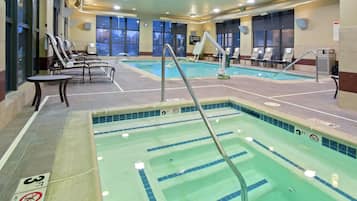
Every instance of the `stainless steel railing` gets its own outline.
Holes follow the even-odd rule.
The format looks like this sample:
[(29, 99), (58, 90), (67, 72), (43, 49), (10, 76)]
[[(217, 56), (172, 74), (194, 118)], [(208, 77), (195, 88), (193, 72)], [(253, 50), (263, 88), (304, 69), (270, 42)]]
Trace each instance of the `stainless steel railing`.
[[(312, 54), (316, 56), (317, 56), (317, 52), (319, 49), (315, 50), (311, 50), (307, 51), (304, 53), (298, 58), (293, 62), (291, 63), (283, 69), (278, 73), (274, 76), (276, 77), (281, 74), (284, 73), (293, 66), (300, 61), (306, 56), (310, 54)], [(317, 65), (316, 64), (315, 78), (316, 82), (319, 82), (319, 74)]]
[(162, 55), (162, 69), (161, 92), (161, 102), (165, 102), (165, 69), (166, 51), (168, 50), (169, 51), (184, 82), (202, 118), (205, 124), (208, 129), (211, 136), (214, 142), (216, 147), (223, 158), (233, 172), (237, 178), (240, 184), (241, 188), (241, 200), (244, 201), (248, 201), (247, 185), (241, 173), (230, 159), (225, 151), (218, 138), (204, 111), (203, 111), (202, 107), (195, 94), (185, 74), (177, 60), (177, 58), (172, 48), (169, 44), (165, 44)]

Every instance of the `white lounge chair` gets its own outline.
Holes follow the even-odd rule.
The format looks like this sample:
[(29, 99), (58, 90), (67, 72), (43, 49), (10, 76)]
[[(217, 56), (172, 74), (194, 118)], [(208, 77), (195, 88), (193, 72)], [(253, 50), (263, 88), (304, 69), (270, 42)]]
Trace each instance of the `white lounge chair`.
[(240, 62), (239, 63), (240, 55), (240, 48), (236, 47), (238, 48), (235, 48), (233, 54), (230, 58), (230, 59), (234, 61), (234, 60), (238, 61), (239, 64)]
[[(114, 67), (109, 65), (110, 64), (102, 63), (90, 63), (82, 61), (74, 61), (68, 58), (68, 55), (66, 59), (62, 57), (58, 48), (58, 44), (55, 38), (52, 34), (46, 32), (47, 38), (49, 42), (59, 61), (57, 64), (60, 66), (56, 67), (58, 66), (49, 67), (52, 72), (58, 71), (67, 70), (78, 68), (82, 69), (82, 79), (84, 82), (85, 70), (86, 69), (88, 69), (90, 80), (92, 80), (91, 69), (96, 68), (107, 68), (110, 70), (109, 74), (112, 82), (114, 81), (115, 69)], [(63, 45), (62, 45), (64, 56), (66, 55), (64, 49)]]
[(253, 48), (252, 54), (250, 59), (251, 61), (251, 65), (255, 64), (253, 63), (258, 63), (261, 56), (264, 52), (262, 48)]

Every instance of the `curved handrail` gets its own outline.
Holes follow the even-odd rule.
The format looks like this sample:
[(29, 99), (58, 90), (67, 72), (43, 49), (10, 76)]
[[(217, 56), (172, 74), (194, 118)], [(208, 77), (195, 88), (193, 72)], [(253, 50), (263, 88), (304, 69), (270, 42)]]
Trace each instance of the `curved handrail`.
[(163, 47), (162, 62), (162, 69), (161, 92), (161, 102), (164, 102), (165, 98), (165, 60), (166, 50), (169, 50), (170, 53), (182, 78), (195, 104), (205, 124), (208, 129), (211, 136), (219, 152), (225, 161), (236, 176), (240, 184), (241, 188), (241, 200), (244, 201), (248, 201), (247, 185), (241, 173), (227, 155), (216, 134), (205, 113), (204, 112), (200, 103), (196, 97), (190, 84), (186, 76), (177, 60), (177, 58), (172, 48), (169, 44), (165, 44), (164, 49)]
[[(300, 61), (306, 56), (310, 54), (312, 54), (316, 56), (317, 55), (317, 51), (321, 49), (316, 49), (318, 50), (309, 50), (305, 52), (298, 58), (293, 62), (289, 64), (289, 65), (284, 68), (273, 77), (275, 77), (279, 76), (279, 75), (284, 73), (293, 66)], [(317, 65), (316, 66), (316, 72), (315, 76), (316, 82), (319, 82), (319, 77)]]

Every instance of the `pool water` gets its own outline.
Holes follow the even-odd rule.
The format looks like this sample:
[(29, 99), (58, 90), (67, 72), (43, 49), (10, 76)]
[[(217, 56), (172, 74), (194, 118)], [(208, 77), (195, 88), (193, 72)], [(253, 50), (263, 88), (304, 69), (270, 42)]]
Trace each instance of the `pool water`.
[[(219, 155), (207, 130), (197, 112), (191, 112), (111, 123), (94, 124), (97, 154), (104, 201), (139, 201), (143, 200), (155, 201), (185, 201), (240, 200), (240, 186), (234, 175)], [(230, 158), (241, 172), (247, 183), (249, 191), (248, 195), (250, 201), (317, 201), (356, 200), (357, 175), (355, 169), (357, 164), (356, 159), (348, 157), (319, 145), (315, 141), (293, 134), (287, 130), (269, 124), (243, 112), (228, 108), (208, 110), (208, 116)], [(311, 178), (304, 175), (307, 169), (316, 171), (316, 176)]]
[[(275, 80), (300, 80), (313, 79), (310, 77), (306, 76), (287, 73), (283, 73), (279, 74), (276, 72), (265, 70), (252, 69), (234, 66), (232, 67), (226, 68), (226, 74), (231, 76), (238, 75), (243, 75), (257, 77), (265, 78)], [(219, 66), (218, 64), (199, 62), (198, 63), (192, 62), (180, 61), (181, 66), (188, 77), (192, 78), (205, 77), (216, 77)], [(157, 76), (161, 78), (161, 61), (123, 61), (126, 63), (141, 70), (148, 72)], [(167, 61), (166, 68), (166, 78), (179, 78), (181, 77), (175, 65), (172, 61)]]

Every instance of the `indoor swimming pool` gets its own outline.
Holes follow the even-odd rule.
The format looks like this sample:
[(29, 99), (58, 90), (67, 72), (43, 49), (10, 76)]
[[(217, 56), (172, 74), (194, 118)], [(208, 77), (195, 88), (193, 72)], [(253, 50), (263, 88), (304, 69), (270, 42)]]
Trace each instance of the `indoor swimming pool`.
[[(236, 76), (240, 75), (264, 78), (274, 80), (305, 80), (312, 79), (312, 77), (301, 75), (294, 74), (290, 73), (284, 73), (278, 74), (278, 72), (256, 69), (233, 66), (226, 69), (226, 74), (232, 76)], [(189, 78), (212, 77), (216, 77), (219, 66), (218, 64), (200, 62), (194, 63), (196, 62), (179, 61), (184, 71)], [(161, 61), (137, 61), (129, 60), (127, 61), (122, 61), (125, 63), (136, 68), (152, 74), (158, 77), (161, 77)], [(172, 61), (167, 61), (166, 67), (166, 77), (170, 79), (171, 78), (180, 78), (179, 73), (175, 65)]]
[[(206, 128), (195, 107), (187, 104), (182, 105), (150, 107), (105, 113), (98, 113), (93, 115), (93, 125), (99, 170), (104, 201), (130, 200), (169, 201), (217, 201), (240, 200), (240, 185), (232, 172), (219, 154)], [(249, 201), (292, 201), (313, 200), (326, 201), (345, 200), (355, 201), (357, 197), (356, 187), (357, 183), (357, 176), (355, 169), (357, 164), (356, 153), (356, 147), (295, 123), (256, 109), (230, 101), (204, 103), (203, 106), (219, 138), (232, 161), (242, 173), (247, 183)]]

